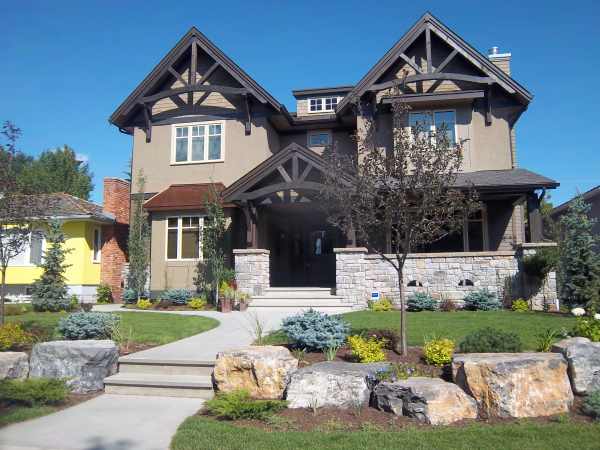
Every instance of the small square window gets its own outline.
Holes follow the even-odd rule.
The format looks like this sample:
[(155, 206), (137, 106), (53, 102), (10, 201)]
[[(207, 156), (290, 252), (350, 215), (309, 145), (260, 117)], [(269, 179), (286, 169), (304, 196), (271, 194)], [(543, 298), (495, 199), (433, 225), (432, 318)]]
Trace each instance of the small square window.
[(318, 133), (313, 133), (309, 134), (309, 147), (321, 147), (331, 145), (331, 137), (330, 133), (326, 132), (320, 132)]

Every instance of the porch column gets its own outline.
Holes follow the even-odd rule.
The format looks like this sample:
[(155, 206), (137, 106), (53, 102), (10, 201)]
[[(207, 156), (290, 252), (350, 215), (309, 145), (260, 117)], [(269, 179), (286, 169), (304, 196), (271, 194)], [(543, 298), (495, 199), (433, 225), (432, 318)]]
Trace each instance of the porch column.
[(244, 213), (246, 225), (246, 244), (247, 248), (251, 248), (256, 249), (258, 245), (258, 237), (257, 222), (258, 220), (256, 207), (250, 202), (243, 202), (242, 209)]
[(528, 211), (530, 242), (543, 242), (543, 237), (542, 220), (539, 208), (540, 204), (539, 198), (534, 193), (527, 195), (527, 207)]
[(238, 290), (251, 296), (262, 295), (265, 289), (270, 288), (270, 254), (269, 250), (263, 249), (234, 249), (233, 251), (235, 262), (235, 274)]
[(352, 303), (354, 307), (359, 308), (365, 307), (367, 303), (369, 289), (365, 275), (365, 264), (364, 259), (368, 252), (367, 248), (361, 247), (356, 248), (335, 248), (334, 252), (336, 256), (336, 295), (340, 296), (347, 302)]

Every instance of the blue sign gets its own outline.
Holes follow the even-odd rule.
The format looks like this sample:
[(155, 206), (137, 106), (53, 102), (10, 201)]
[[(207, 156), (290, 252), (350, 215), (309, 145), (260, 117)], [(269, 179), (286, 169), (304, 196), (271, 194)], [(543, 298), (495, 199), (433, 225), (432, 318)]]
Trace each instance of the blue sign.
[(377, 291), (372, 291), (371, 294), (371, 300), (374, 301), (378, 301), (380, 298), (380, 293)]

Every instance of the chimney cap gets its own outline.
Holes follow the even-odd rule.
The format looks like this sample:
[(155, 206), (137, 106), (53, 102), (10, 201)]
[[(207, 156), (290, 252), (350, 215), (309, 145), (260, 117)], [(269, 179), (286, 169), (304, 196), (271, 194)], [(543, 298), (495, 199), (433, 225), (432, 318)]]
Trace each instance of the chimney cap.
[(489, 59), (498, 58), (508, 58), (512, 57), (510, 52), (501, 53), (499, 52), (499, 48), (498, 46), (494, 46), (489, 49), (488, 53), (488, 57)]

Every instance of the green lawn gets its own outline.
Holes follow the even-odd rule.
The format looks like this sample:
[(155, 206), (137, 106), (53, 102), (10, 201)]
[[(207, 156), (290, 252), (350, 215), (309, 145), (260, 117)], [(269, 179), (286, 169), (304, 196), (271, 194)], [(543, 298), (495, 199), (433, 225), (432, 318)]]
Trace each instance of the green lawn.
[[(128, 333), (128, 329), (132, 329), (132, 340), (137, 343), (152, 345), (161, 345), (212, 329), (218, 326), (219, 322), (211, 318), (196, 316), (188, 316), (164, 313), (119, 312), (123, 330)], [(22, 315), (7, 317), (8, 322), (16, 322), (34, 324), (51, 332), (56, 326), (61, 317), (65, 317), (67, 313), (30, 312)], [(54, 334), (53, 338), (60, 338)]]
[[(422, 346), (425, 338), (433, 335), (452, 338), (458, 342), (468, 333), (483, 327), (489, 326), (518, 334), (522, 338), (525, 350), (536, 350), (536, 335), (547, 328), (560, 329), (565, 328), (569, 330), (574, 326), (575, 319), (567, 315), (537, 312), (516, 312), (505, 310), (501, 311), (468, 311), (446, 312), (413, 312), (407, 314), (408, 328), (408, 343), (412, 346)], [(356, 311), (341, 316), (351, 324), (353, 335), (366, 330), (381, 329), (397, 330), (399, 326), (400, 313), (396, 311), (388, 312)], [(282, 332), (276, 332), (267, 338), (268, 343), (285, 343), (286, 339)]]
[(2, 427), (10, 424), (24, 421), (50, 414), (58, 410), (60, 408), (53, 406), (43, 406), (31, 407), (21, 406), (11, 408), (6, 412), (0, 411), (0, 427)]
[(542, 424), (524, 421), (518, 423), (497, 425), (475, 424), (463, 427), (440, 427), (406, 428), (396, 432), (280, 432), (267, 432), (256, 429), (238, 427), (228, 423), (216, 421), (193, 415), (181, 424), (171, 444), (171, 450), (232, 450), (236, 449), (253, 450), (295, 450), (299, 449), (322, 450), (368, 449), (387, 450), (407, 449), (414, 450), (448, 449), (480, 450), (541, 450), (554, 449), (569, 450), (598, 449), (600, 440), (600, 424), (555, 423), (551, 424)]

